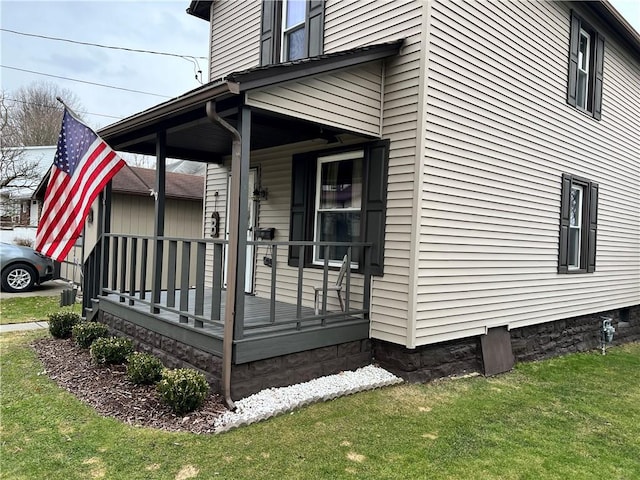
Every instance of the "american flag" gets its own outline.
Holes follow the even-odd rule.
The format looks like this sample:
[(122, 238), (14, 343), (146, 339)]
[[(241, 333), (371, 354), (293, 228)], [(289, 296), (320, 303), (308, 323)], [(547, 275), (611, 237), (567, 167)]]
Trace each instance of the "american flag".
[(65, 109), (55, 157), (45, 196), (43, 208), (37, 231), (35, 250), (59, 261), (63, 261), (82, 231), (85, 219), (94, 201), (104, 187), (125, 163), (99, 136)]

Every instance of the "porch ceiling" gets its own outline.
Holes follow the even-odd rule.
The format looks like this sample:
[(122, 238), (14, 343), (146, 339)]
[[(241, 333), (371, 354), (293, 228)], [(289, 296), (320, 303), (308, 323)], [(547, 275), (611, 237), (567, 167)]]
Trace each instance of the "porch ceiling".
[[(184, 123), (172, 122), (166, 124), (167, 140), (167, 157), (217, 163), (221, 162), (223, 157), (231, 153), (231, 138), (229, 132), (208, 119), (204, 106), (193, 112), (193, 119), (185, 118)], [(339, 131), (286, 116), (255, 111), (252, 119), (251, 140), (252, 150), (319, 138), (340, 133)], [(150, 129), (142, 134), (125, 134), (107, 140), (114, 149), (149, 155), (156, 155), (156, 132), (163, 128)], [(238, 127), (237, 112), (226, 114), (225, 119), (236, 128)]]
[[(206, 104), (214, 100), (218, 114), (234, 127), (238, 127), (238, 114), (245, 101), (245, 93), (263, 88), (376, 61), (397, 54), (402, 44), (401, 40), (393, 42), (357, 48), (352, 50), (324, 55), (304, 60), (255, 68), (230, 74), (226, 79), (210, 83), (102, 129), (97, 133), (116, 150), (152, 155), (156, 154), (156, 134), (166, 130), (166, 157), (207, 162), (221, 162), (223, 157), (231, 153), (231, 136), (227, 131), (207, 117)], [(254, 107), (251, 130), (251, 149), (261, 149), (319, 138), (327, 138), (340, 133), (356, 133), (279, 113), (269, 112)]]

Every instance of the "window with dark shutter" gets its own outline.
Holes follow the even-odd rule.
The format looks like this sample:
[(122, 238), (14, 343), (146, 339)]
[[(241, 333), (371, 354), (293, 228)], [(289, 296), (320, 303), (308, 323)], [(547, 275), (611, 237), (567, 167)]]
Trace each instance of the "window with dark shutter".
[(604, 59), (604, 37), (601, 35), (572, 10), (570, 24), (569, 61), (567, 95), (567, 103), (575, 108), (589, 113), (596, 119), (601, 120)]
[(598, 193), (598, 184), (585, 179), (568, 174), (563, 174), (562, 178), (560, 218), (558, 273), (591, 273), (595, 271), (596, 261), (597, 215)]
[[(383, 275), (389, 141), (378, 141), (347, 150), (298, 155), (293, 157), (290, 232), (290, 241), (322, 241), (367, 242), (373, 245), (371, 252), (371, 274)], [(319, 249), (305, 248), (304, 266), (322, 265), (325, 253)], [(300, 248), (289, 247), (289, 266), (299, 266)], [(338, 248), (329, 251), (330, 260), (339, 260), (346, 253)], [(357, 248), (354, 252), (354, 261), (362, 263), (361, 253)]]
[(262, 9), (260, 63), (264, 65), (300, 59), (323, 54), (324, 22), (324, 0), (263, 0)]

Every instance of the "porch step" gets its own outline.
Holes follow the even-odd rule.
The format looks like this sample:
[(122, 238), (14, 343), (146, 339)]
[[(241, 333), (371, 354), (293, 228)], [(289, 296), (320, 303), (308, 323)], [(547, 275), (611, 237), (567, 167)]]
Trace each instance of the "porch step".
[(90, 308), (86, 308), (85, 311), (86, 321), (93, 321), (94, 318), (98, 311), (99, 301), (99, 299), (92, 299), (92, 307)]

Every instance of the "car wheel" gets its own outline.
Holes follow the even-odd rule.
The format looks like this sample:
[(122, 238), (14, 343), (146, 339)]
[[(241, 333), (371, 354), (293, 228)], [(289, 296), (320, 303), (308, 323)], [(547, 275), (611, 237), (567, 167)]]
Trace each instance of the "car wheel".
[(15, 264), (6, 268), (2, 273), (2, 289), (8, 292), (22, 292), (31, 290), (36, 280), (34, 269), (30, 266), (25, 264)]

